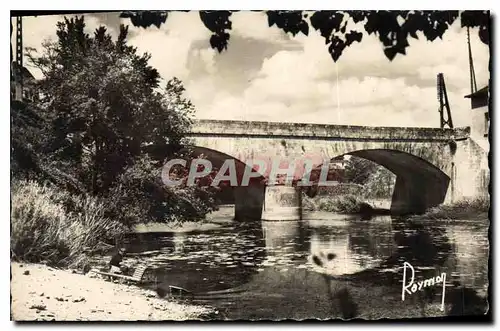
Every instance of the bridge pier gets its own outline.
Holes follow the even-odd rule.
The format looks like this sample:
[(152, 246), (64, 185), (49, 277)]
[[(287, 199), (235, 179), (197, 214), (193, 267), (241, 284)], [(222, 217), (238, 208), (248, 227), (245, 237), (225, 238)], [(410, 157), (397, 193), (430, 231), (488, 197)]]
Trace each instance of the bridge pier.
[(448, 190), (449, 182), (432, 176), (427, 176), (419, 174), (410, 174), (405, 176), (401, 175), (397, 176), (391, 205), (391, 213), (396, 214), (416, 214), (425, 212), (429, 208), (437, 206), (444, 202)]
[(265, 190), (264, 207), (263, 206), (262, 220), (267, 221), (294, 221), (302, 219), (302, 209), (301, 190), (295, 187), (280, 185), (274, 186), (267, 186)]

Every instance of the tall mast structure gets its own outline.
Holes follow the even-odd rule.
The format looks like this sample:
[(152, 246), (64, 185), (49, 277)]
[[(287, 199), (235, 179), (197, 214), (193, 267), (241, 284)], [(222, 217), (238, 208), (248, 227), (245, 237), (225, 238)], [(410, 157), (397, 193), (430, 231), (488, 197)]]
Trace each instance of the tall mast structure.
[(470, 82), (471, 94), (477, 92), (477, 86), (473, 61), (470, 39), (470, 29), (471, 28), (467, 27), (467, 36), (468, 48), (469, 60), (470, 78)]
[(15, 87), (15, 100), (22, 101), (23, 81), (23, 48), (22, 25), (22, 17), (16, 17), (16, 45), (14, 73)]
[[(447, 93), (443, 74), (439, 73), (437, 76), (437, 95), (439, 104), (440, 122), (440, 127), (444, 129), (447, 125), (449, 128), (453, 128), (453, 123)], [(446, 119), (445, 116), (445, 109), (446, 111)]]

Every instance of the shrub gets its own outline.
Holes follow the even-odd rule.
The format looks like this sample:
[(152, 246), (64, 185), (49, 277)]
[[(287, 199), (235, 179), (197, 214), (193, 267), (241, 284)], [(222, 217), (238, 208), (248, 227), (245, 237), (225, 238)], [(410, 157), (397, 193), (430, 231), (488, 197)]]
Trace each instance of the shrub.
[(341, 213), (351, 214), (352, 213), (359, 213), (361, 209), (363, 202), (361, 199), (356, 196), (352, 195), (343, 195), (345, 196), (340, 196), (333, 199), (333, 207), (336, 212)]
[(349, 195), (364, 196), (367, 190), (364, 186), (359, 184), (353, 183), (339, 183), (338, 185), (330, 186), (321, 186), (318, 191), (318, 195), (323, 196), (334, 196), (332, 197), (338, 196)]
[(339, 213), (346, 214), (350, 214), (359, 213), (363, 205), (365, 205), (362, 199), (356, 196), (352, 195), (338, 195), (340, 196), (329, 197), (321, 196), (314, 198), (310, 198), (306, 196), (303, 196), (303, 206), (304, 210), (315, 211), (322, 211)]
[(108, 217), (115, 219), (128, 226), (141, 223), (157, 222), (161, 223), (191, 221), (198, 221), (205, 218), (206, 214), (216, 209), (215, 196), (211, 189), (197, 186), (188, 186), (170, 187), (163, 184), (161, 180), (161, 169), (148, 157), (142, 157), (126, 169), (124, 173), (118, 177), (117, 184), (111, 189), (109, 193), (100, 197), (105, 200), (108, 208), (107, 213)]
[(451, 204), (447, 205), (444, 204), (430, 209), (424, 214), (420, 217), (438, 219), (453, 219), (468, 218), (476, 216), (479, 214), (488, 212), (490, 207), (490, 202), (489, 198), (485, 196), (483, 196), (470, 199), (463, 199)]
[(43, 186), (31, 181), (21, 181), (13, 183), (11, 191), (11, 253), (13, 259), (31, 262), (44, 262), (52, 265), (63, 266), (76, 266), (84, 261), (86, 254), (98, 250), (104, 241), (112, 240), (123, 233), (125, 229), (124, 225), (103, 216), (106, 207), (95, 198), (88, 196), (73, 196), (62, 190), (47, 186)]

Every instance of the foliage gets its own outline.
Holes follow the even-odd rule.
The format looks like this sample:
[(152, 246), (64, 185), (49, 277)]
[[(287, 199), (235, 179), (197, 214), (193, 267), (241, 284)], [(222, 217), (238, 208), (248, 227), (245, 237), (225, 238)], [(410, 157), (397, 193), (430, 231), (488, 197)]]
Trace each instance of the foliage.
[(79, 261), (85, 252), (91, 252), (97, 249), (102, 245), (102, 241), (112, 241), (127, 229), (120, 223), (104, 216), (106, 207), (104, 203), (93, 197), (72, 195), (55, 187), (43, 186), (33, 181), (15, 181), (12, 186), (11, 217), (11, 253), (13, 259), (31, 262), (43, 262), (59, 266), (67, 266)]
[(365, 185), (368, 181), (372, 173), (374, 173), (378, 165), (372, 161), (362, 158), (352, 156), (346, 161), (345, 166), (345, 172), (344, 177), (346, 182), (357, 183), (355, 184)]
[[(418, 39), (417, 32), (422, 32), (427, 40), (432, 41), (442, 37), (448, 28), (460, 17), (462, 27), (479, 27), (479, 37), (482, 42), (489, 45), (489, 34), (490, 16), (489, 11), (404, 11), (398, 10), (388, 11), (384, 10), (374, 11), (367, 10), (357, 11), (314, 11), (308, 21), (308, 13), (304, 11), (270, 10), (266, 11), (269, 27), (275, 25), (286, 33), (290, 33), (294, 36), (301, 33), (307, 36), (311, 28), (320, 32), (325, 39), (325, 43), (334, 62), (338, 60), (346, 47), (350, 46), (355, 42), (362, 42), (363, 33), (359, 31), (348, 29), (348, 22), (363, 24), (364, 31), (369, 34), (375, 34), (382, 45), (384, 53), (389, 60), (393, 60), (397, 54), (406, 54), (406, 49), (409, 45), (408, 38)], [(200, 11), (200, 18), (204, 25), (213, 33), (210, 42), (211, 47), (221, 52), (227, 48), (230, 37), (229, 32), (232, 26), (230, 19), (233, 11)], [(129, 17), (133, 25), (145, 28), (153, 25), (159, 27), (166, 22), (169, 11), (141, 11), (137, 12), (122, 12), (121, 17)]]
[(362, 185), (354, 183), (341, 183), (331, 186), (320, 186), (318, 189), (318, 196), (326, 196), (347, 195), (356, 195), (360, 197), (365, 197), (366, 193), (367, 193), (366, 188)]
[(375, 170), (370, 176), (368, 180), (365, 185), (366, 196), (373, 198), (391, 198), (395, 184), (396, 179), (396, 175), (384, 167), (379, 165)]
[(131, 225), (138, 221), (142, 223), (157, 222), (182, 222), (188, 220), (199, 220), (216, 208), (215, 203), (214, 192), (209, 187), (193, 186), (168, 187), (161, 182), (161, 170), (151, 158), (144, 156), (122, 174), (118, 179), (117, 185), (113, 187), (108, 195), (103, 197), (107, 202), (109, 214), (118, 216), (122, 224)]
[(86, 189), (94, 194), (106, 192), (115, 182), (117, 177), (140, 156), (144, 145), (149, 143), (160, 144), (179, 144), (190, 123), (187, 117), (193, 110), (192, 104), (179, 98), (173, 101), (172, 96), (182, 91), (181, 83), (175, 79), (168, 84), (165, 91), (157, 91), (159, 78), (158, 71), (148, 65), (149, 54), (139, 56), (135, 48), (126, 45), (127, 28), (122, 26), (117, 41), (113, 42), (103, 26), (96, 30), (92, 38), (84, 33), (85, 24), (82, 17), (58, 23), (58, 42), (44, 44), (45, 51), (40, 57), (30, 56), (31, 61), (44, 73), (44, 78), (40, 81), (39, 86), (42, 97), (38, 105), (51, 125), (51, 138), (46, 151), (63, 166), (65, 171), (71, 174), (85, 185)]
[(212, 195), (201, 188), (165, 188), (161, 182), (160, 169), (166, 157), (173, 155), (181, 148), (191, 124), (190, 116), (195, 111), (192, 103), (183, 97), (184, 88), (182, 82), (174, 77), (160, 90), (158, 72), (148, 64), (150, 54), (138, 55), (137, 49), (126, 44), (128, 28), (121, 26), (118, 38), (114, 42), (104, 27), (97, 28), (92, 37), (85, 33), (85, 19), (76, 17), (57, 23), (57, 41), (44, 43), (41, 55), (31, 49), (28, 54), (29, 59), (45, 76), (36, 83), (40, 98), (24, 106), (27, 110), (36, 110), (26, 118), (37, 119), (36, 123), (27, 122), (21, 111), (12, 111), (15, 177), (49, 181), (82, 196), (92, 195), (107, 204), (105, 215), (128, 225), (138, 221), (166, 221), (179, 218), (181, 214), (196, 220), (214, 208)]
[(346, 214), (353, 214), (360, 213), (366, 204), (363, 202), (362, 198), (356, 195), (352, 195), (346, 194), (347, 195), (329, 196), (330, 197), (323, 196), (319, 196), (315, 198), (310, 198), (304, 195), (303, 196), (303, 206), (304, 210), (315, 211), (322, 211)]
[(455, 220), (477, 218), (479, 214), (483, 213), (488, 213), (490, 206), (490, 200), (487, 196), (483, 196), (470, 199), (463, 199), (456, 202), (448, 205), (444, 204), (430, 209), (423, 215), (413, 217), (419, 219), (421, 218), (426, 219), (450, 219)]
[(39, 135), (40, 128), (43, 124), (43, 120), (36, 112), (31, 105), (13, 101), (10, 108), (11, 116), (11, 154), (10, 158), (11, 162), (11, 174), (14, 176), (22, 176), (26, 177), (41, 171), (35, 144)]
[(345, 179), (347, 182), (359, 184), (364, 186), (365, 196), (373, 198), (386, 198), (391, 196), (395, 183), (395, 175), (390, 171), (384, 167), (377, 164), (369, 160), (353, 156), (346, 162), (345, 175)]

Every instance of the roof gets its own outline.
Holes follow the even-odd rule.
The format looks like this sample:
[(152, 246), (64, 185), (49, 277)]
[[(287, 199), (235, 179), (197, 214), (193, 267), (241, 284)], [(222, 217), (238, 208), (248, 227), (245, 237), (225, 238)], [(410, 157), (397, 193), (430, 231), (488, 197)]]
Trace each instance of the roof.
[(484, 107), (488, 106), (489, 98), (489, 86), (487, 86), (471, 94), (465, 96), (465, 98), (469, 98), (471, 101), (471, 108), (474, 109), (480, 108), (481, 109)]

